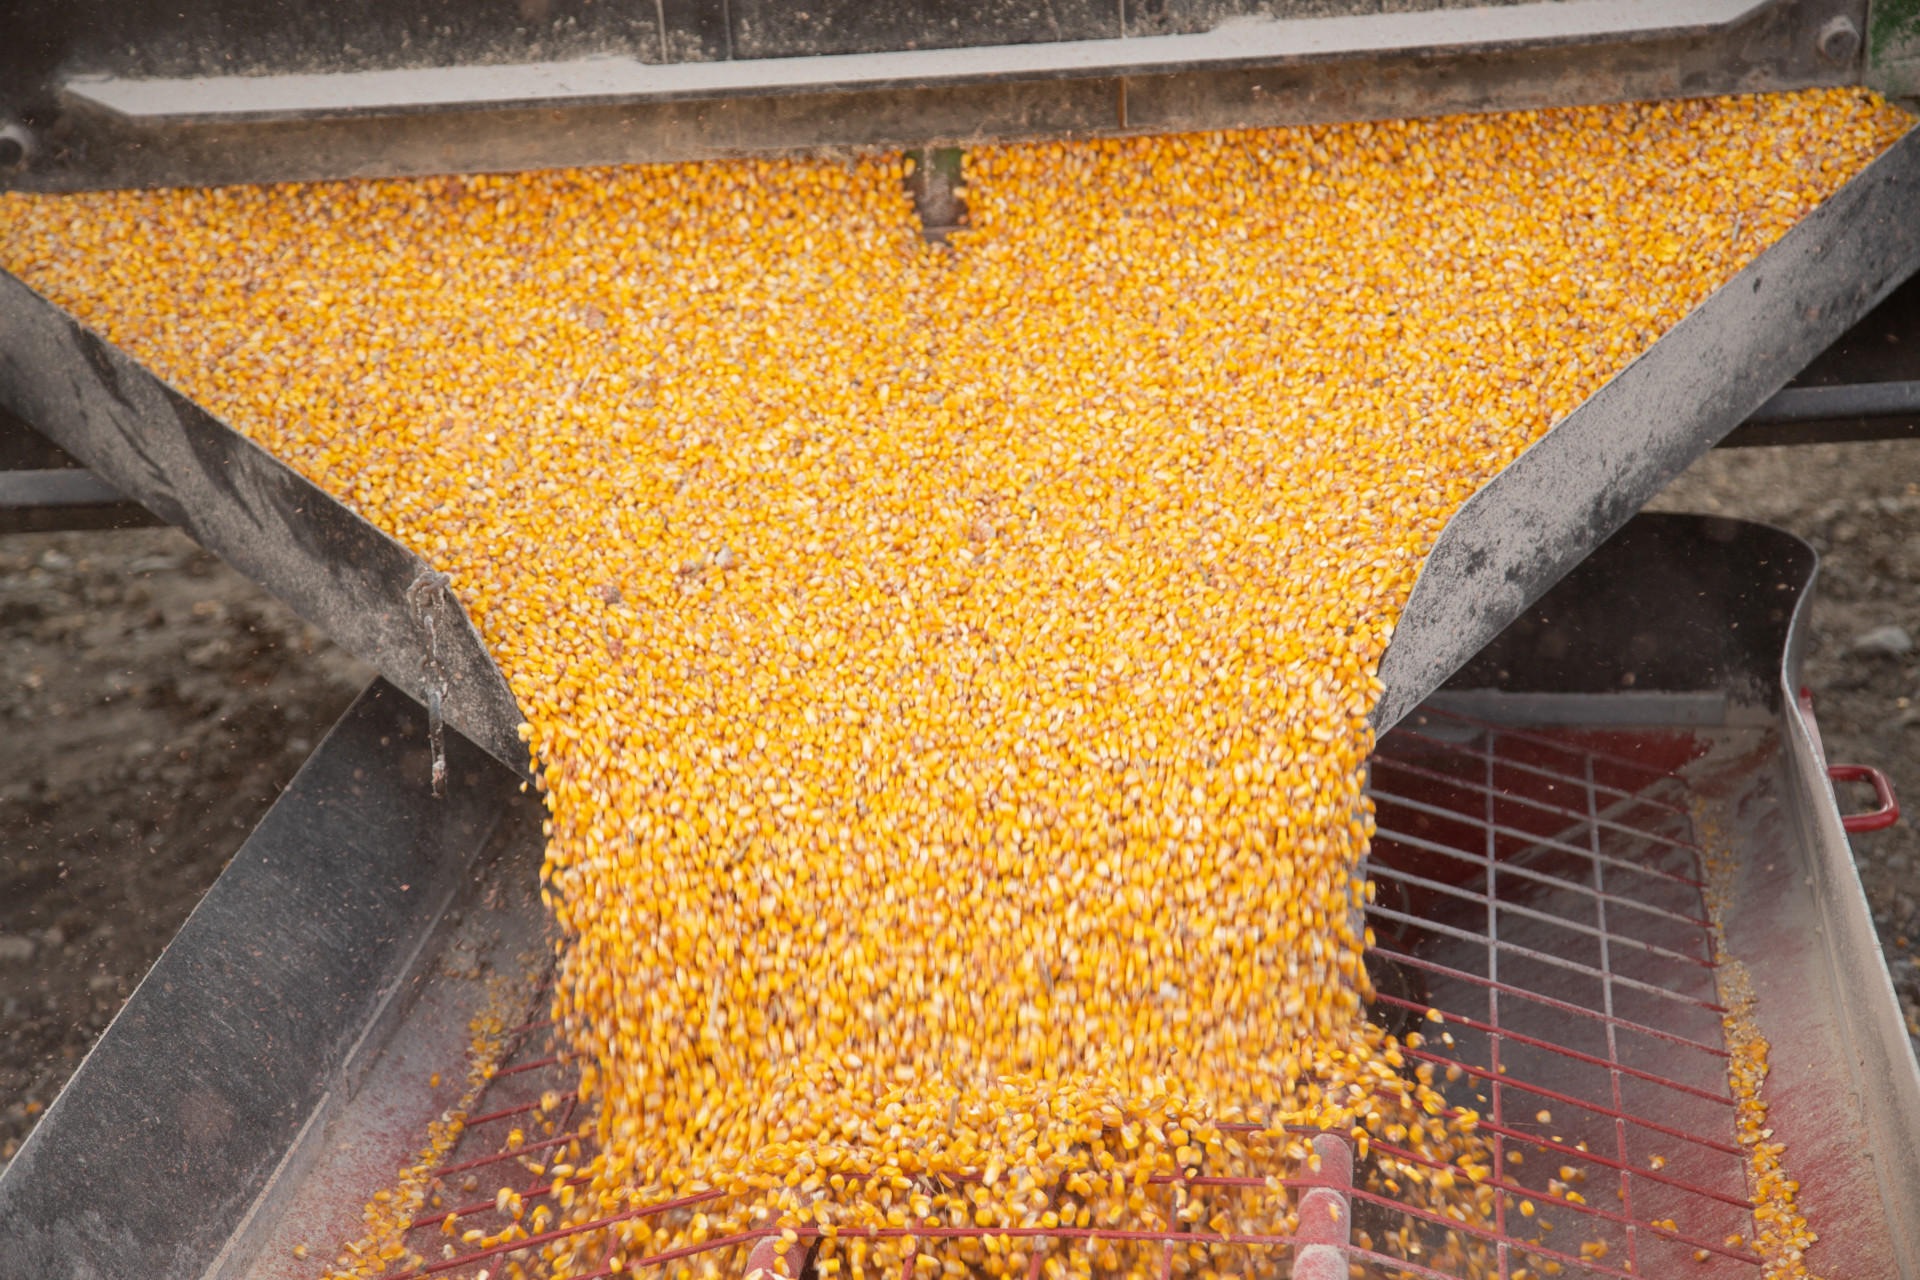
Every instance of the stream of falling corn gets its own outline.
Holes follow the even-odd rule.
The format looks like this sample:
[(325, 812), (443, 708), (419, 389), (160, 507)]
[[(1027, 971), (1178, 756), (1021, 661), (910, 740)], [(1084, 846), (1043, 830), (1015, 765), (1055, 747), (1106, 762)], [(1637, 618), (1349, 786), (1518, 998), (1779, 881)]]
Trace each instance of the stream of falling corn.
[[(713, 1187), (721, 1200), (527, 1250), (494, 1274), (577, 1273), (768, 1222), (848, 1230), (815, 1258), (821, 1277), (1024, 1275), (1034, 1242), (1010, 1236), (908, 1243), (851, 1229), (914, 1224), (1286, 1230), (1289, 1193), (1146, 1184), (1152, 1172), (1291, 1173), (1303, 1154), (1281, 1123), (1389, 1133), (1449, 1167), (1397, 1166), (1405, 1196), (1486, 1226), (1494, 1206), (1473, 1112), (1451, 1113), (1364, 1012), (1356, 868), (1372, 824), (1361, 790), (1376, 666), (1427, 549), (1462, 500), (1897, 137), (1907, 118), (1857, 89), (1375, 124), (977, 148), (965, 161), (971, 224), (944, 248), (922, 242), (896, 155), (862, 155), (279, 187), (0, 197), (0, 262), (444, 571), (518, 695), (551, 813), (545, 875), (563, 938), (555, 1011), (581, 1067), (601, 1151), (565, 1221)], [(1046, 1246), (1045, 1275), (1159, 1274), (1161, 1245), (1085, 1239)], [(1374, 1243), (1465, 1274), (1498, 1269), (1471, 1235), (1425, 1231)], [(1280, 1274), (1285, 1249), (1227, 1256), (1198, 1242), (1174, 1253), (1177, 1274)], [(415, 1266), (397, 1237), (343, 1271)], [(711, 1276), (738, 1255), (678, 1261), (675, 1276)]]

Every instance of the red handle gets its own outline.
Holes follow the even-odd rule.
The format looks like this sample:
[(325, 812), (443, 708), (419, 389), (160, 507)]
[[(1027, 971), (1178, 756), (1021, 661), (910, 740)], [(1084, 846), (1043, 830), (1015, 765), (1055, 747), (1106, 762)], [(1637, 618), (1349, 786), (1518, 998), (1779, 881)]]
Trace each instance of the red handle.
[(1860, 781), (1870, 782), (1875, 792), (1879, 808), (1866, 813), (1842, 816), (1842, 825), (1848, 833), (1857, 833), (1881, 830), (1892, 826), (1899, 820), (1900, 812), (1889, 778), (1880, 769), (1862, 765), (1839, 764), (1828, 766), (1827, 772), (1830, 779), (1837, 782)]

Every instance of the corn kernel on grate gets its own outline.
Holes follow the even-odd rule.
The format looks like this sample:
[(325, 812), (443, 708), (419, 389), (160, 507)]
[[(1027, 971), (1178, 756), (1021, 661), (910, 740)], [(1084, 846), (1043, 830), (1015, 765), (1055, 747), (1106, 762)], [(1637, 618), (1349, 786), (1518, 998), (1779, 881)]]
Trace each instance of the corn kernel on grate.
[[(745, 1225), (1212, 1221), (1274, 1222), (1287, 1197), (1138, 1188), (1148, 1171), (1290, 1168), (1284, 1137), (1241, 1143), (1220, 1122), (1391, 1123), (1459, 1167), (1418, 1190), (1465, 1213), (1486, 1213), (1472, 1119), (1437, 1121), (1435, 1095), (1362, 1020), (1355, 867), (1371, 826), (1360, 791), (1376, 665), (1427, 547), (1462, 499), (1895, 138), (1905, 118), (1858, 90), (1353, 126), (992, 148), (968, 156), (973, 225), (949, 253), (920, 243), (895, 158), (811, 159), (266, 188), (3, 197), (0, 261), (447, 572), (520, 697), (552, 812), (546, 874), (565, 939), (556, 1012), (582, 1057), (603, 1151), (574, 1215), (709, 1185), (732, 1193), (718, 1209), (531, 1259), (561, 1273)], [(923, 1251), (934, 1267), (1022, 1274), (1025, 1247), (969, 1240)], [(1107, 1244), (1048, 1255), (1063, 1275), (1157, 1267), (1157, 1253)], [(849, 1276), (900, 1269), (903, 1247), (828, 1245)]]

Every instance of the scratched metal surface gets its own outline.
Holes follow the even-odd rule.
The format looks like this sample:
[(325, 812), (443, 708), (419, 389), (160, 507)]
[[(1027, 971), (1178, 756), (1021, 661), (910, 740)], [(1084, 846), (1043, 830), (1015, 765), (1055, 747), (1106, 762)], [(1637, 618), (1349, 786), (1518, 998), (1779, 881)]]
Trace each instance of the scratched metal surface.
[(447, 739), (448, 795), (432, 799), (424, 714), (404, 695), (377, 680), (331, 731), (169, 945), (0, 1177), (0, 1278), (54, 1280), (141, 1275), (187, 1280), (203, 1276), (277, 1179), (299, 1176), (300, 1137), (338, 1100), (351, 1096), (419, 992), (422, 958), (468, 881), (470, 870), (522, 799), (515, 776), (455, 735)]

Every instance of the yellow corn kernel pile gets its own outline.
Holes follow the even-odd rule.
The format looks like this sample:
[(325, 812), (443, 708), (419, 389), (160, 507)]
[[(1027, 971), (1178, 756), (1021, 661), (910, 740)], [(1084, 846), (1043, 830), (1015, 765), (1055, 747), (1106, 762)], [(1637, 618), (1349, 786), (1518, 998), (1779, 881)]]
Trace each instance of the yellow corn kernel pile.
[[(1234, 1120), (1419, 1123), (1422, 1102), (1378, 1034), (1362, 1031), (1356, 866), (1370, 829), (1360, 791), (1376, 665), (1432, 538), (1466, 496), (1893, 140), (1905, 117), (1855, 90), (1320, 128), (992, 148), (968, 155), (970, 228), (946, 251), (921, 242), (894, 157), (791, 159), (489, 177), (3, 199), (0, 261), (447, 572), (520, 697), (552, 810), (546, 873), (565, 938), (556, 1012), (583, 1059), (604, 1153), (574, 1216), (717, 1184), (733, 1193), (710, 1213), (628, 1223), (621, 1238), (543, 1251), (563, 1271), (752, 1225), (1224, 1221), (1273, 1226), (1286, 1197), (1139, 1186), (1156, 1169), (1283, 1169), (1285, 1139), (1248, 1144), (1215, 1126)], [(1020, 1274), (1031, 1246), (1004, 1239), (928, 1246), (917, 1264)], [(1158, 1254), (1105, 1246), (1051, 1252), (1048, 1274), (1157, 1265)], [(838, 1274), (899, 1273), (901, 1240), (829, 1246)], [(1419, 1126), (1420, 1143), (1471, 1145), (1472, 1120)], [(1459, 1194), (1474, 1209), (1483, 1166), (1467, 1162)]]

